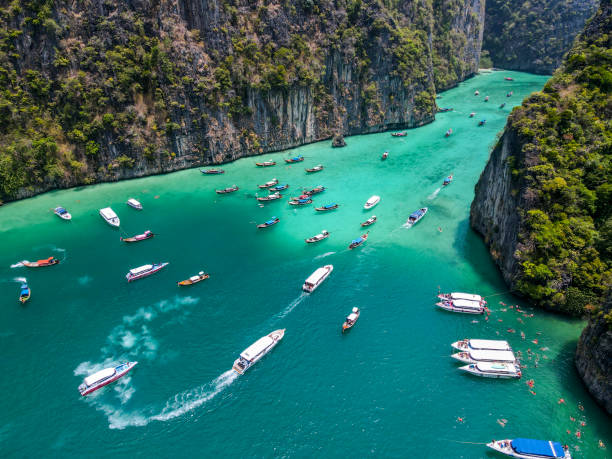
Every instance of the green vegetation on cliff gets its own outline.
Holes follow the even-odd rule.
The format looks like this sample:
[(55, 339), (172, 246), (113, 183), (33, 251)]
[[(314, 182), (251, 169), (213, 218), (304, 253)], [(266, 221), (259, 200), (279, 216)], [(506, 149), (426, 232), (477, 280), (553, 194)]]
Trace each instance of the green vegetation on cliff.
[(524, 207), (519, 210), (522, 222), (518, 240), (519, 277), (516, 286), (517, 290), (542, 305), (573, 314), (580, 314), (590, 307), (600, 305), (612, 281), (612, 135), (612, 64), (610, 4), (608, 0), (568, 54), (563, 65), (540, 93), (535, 93), (510, 115), (509, 128), (518, 133), (521, 151), (518, 160), (514, 156), (509, 158), (513, 176), (522, 182)]

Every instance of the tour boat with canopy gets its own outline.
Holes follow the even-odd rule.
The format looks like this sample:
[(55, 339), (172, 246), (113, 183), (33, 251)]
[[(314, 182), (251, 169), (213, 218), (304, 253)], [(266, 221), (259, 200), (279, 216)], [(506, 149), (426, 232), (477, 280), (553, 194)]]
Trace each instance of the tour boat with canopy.
[(267, 160), (269, 161), (260, 162), (256, 163), (256, 166), (259, 167), (268, 167), (276, 165), (276, 162), (271, 160)]
[(311, 293), (330, 275), (333, 270), (333, 265), (326, 265), (319, 268), (312, 273), (305, 281), (302, 288), (306, 293)]
[(353, 307), (351, 313), (346, 317), (345, 321), (342, 326), (342, 330), (343, 334), (346, 330), (348, 330), (354, 326), (360, 315), (360, 311), (358, 307)]
[(176, 283), (180, 286), (185, 286), (192, 285), (207, 279), (210, 277), (206, 272), (201, 271), (197, 274), (199, 275), (192, 276), (188, 279), (178, 282)]
[(31, 268), (39, 267), (43, 267), (55, 265), (60, 263), (60, 260), (56, 259), (52, 256), (46, 259), (37, 260), (36, 262), (24, 261), (20, 262), (25, 266)]
[(133, 198), (129, 198), (127, 202), (127, 205), (137, 210), (142, 210), (143, 208), (142, 204), (137, 200)]
[(29, 300), (31, 295), (31, 291), (27, 284), (28, 283), (21, 283), (19, 300), (21, 304), (23, 304)]
[(451, 357), (464, 363), (494, 362), (509, 363), (517, 363), (516, 357), (512, 351), (502, 350), (470, 350), (456, 353), (451, 355)]
[(102, 218), (110, 225), (114, 227), (119, 227), (120, 225), (120, 220), (115, 212), (109, 207), (101, 209), (100, 209), (99, 213)]
[(511, 363), (487, 362), (478, 362), (478, 363), (466, 365), (458, 368), (459, 369), (478, 376), (499, 379), (521, 378), (522, 374), (519, 366), (515, 364)]
[(377, 221), (377, 217), (375, 215), (366, 220), (365, 222), (361, 223), (361, 227), (364, 227), (369, 226), (376, 222)]
[(164, 263), (150, 264), (144, 265), (137, 268), (131, 269), (126, 275), (126, 279), (130, 282), (146, 277), (155, 273), (162, 269), (170, 263), (165, 262)]
[(214, 175), (226, 173), (225, 172), (223, 169), (202, 169), (199, 171), (203, 174), (208, 175)]
[(311, 243), (318, 242), (327, 238), (328, 238), (330, 233), (327, 230), (323, 230), (322, 232), (312, 237), (305, 239), (306, 244), (307, 243)]
[(54, 209), (54, 213), (59, 217), (64, 220), (71, 220), (72, 217), (70, 213), (64, 208), (60, 206), (59, 206)]
[(301, 155), (299, 155), (292, 158), (285, 159), (285, 162), (288, 163), (294, 163), (304, 161), (304, 157)]
[(313, 202), (311, 198), (307, 197), (308, 198), (301, 198), (293, 200), (290, 200), (289, 203), (291, 205), (297, 206), (301, 206), (305, 205), (310, 204)]
[(261, 189), (264, 189), (269, 188), (278, 184), (278, 179), (275, 178), (263, 184), (257, 186)]
[(226, 194), (234, 192), (239, 190), (239, 187), (236, 185), (231, 186), (233, 187), (228, 187), (224, 189), (216, 190), (216, 193), (219, 194)]
[(305, 169), (306, 172), (308, 173), (312, 173), (316, 172), (321, 171), (324, 169), (323, 165), (319, 165), (321, 164), (314, 166), (315, 167)]
[(427, 206), (426, 208), (422, 208), (412, 213), (409, 217), (405, 224), (407, 227), (411, 227), (420, 221), (425, 215), (428, 211), (428, 210)]
[(364, 205), (364, 209), (367, 210), (368, 210), (374, 207), (379, 203), (381, 199), (380, 196), (374, 195), (368, 199)]
[(272, 193), (267, 196), (262, 196), (264, 197), (257, 196), (256, 199), (257, 201), (261, 201), (263, 202), (276, 200), (282, 198), (283, 195), (278, 192), (274, 192), (276, 193)]
[(257, 228), (266, 228), (274, 225), (278, 223), (281, 220), (277, 217), (272, 217), (271, 219), (261, 224), (259, 224), (258, 223)]
[(83, 379), (83, 383), (78, 388), (82, 396), (84, 396), (96, 391), (109, 384), (119, 379), (124, 376), (139, 363), (135, 361), (133, 362), (126, 362), (114, 367), (107, 368), (97, 372)]
[(488, 447), (500, 453), (511, 457), (525, 459), (571, 459), (571, 455), (569, 450), (566, 446), (562, 446), (559, 442), (521, 438), (494, 441), (487, 444)]
[(368, 237), (368, 233), (367, 233), (365, 234), (364, 234), (358, 238), (353, 240), (348, 247), (350, 249), (352, 249), (361, 245), (366, 241)]
[(241, 375), (275, 347), (282, 339), (284, 337), (285, 329), (279, 329), (259, 339), (241, 353), (238, 359), (236, 359), (232, 367), (234, 371)]
[(328, 211), (337, 209), (340, 206), (336, 203), (332, 203), (324, 206), (315, 208), (316, 211)]
[(460, 292), (452, 292), (447, 294), (441, 293), (436, 296), (442, 300), (452, 301), (455, 300), (467, 300), (477, 302), (483, 305), (487, 303), (482, 296), (475, 294), (466, 293)]
[(395, 132), (390, 134), (392, 135), (390, 136), (397, 137), (403, 137), (407, 136), (407, 132)]
[(124, 238), (120, 237), (120, 240), (124, 242), (129, 243), (137, 242), (149, 239), (154, 237), (154, 232), (153, 234), (150, 230), (146, 230), (144, 233), (136, 235), (132, 237)]
[(450, 175), (444, 179), (443, 184), (443, 186), (447, 186), (451, 183), (453, 179), (453, 175), (452, 174)]
[(451, 344), (452, 347), (460, 351), (485, 350), (512, 351), (512, 349), (508, 342), (504, 340), (496, 340), (474, 339), (464, 339), (455, 342)]
[(320, 193), (325, 191), (327, 189), (323, 186), (318, 186), (310, 190), (305, 190), (304, 189), (303, 194), (310, 196)]
[(485, 307), (480, 302), (460, 299), (449, 301), (445, 300), (441, 302), (436, 303), (436, 306), (448, 311), (460, 313), (477, 314), (483, 314), (485, 311)]

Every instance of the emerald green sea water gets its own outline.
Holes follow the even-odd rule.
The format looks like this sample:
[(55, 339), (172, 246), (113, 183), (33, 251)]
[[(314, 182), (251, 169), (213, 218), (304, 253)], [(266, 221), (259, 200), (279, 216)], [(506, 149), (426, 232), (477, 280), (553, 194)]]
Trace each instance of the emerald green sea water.
[[(0, 392), (0, 450), (4, 457), (99, 457), (113, 455), (124, 457), (273, 457), (354, 457), (493, 458), (484, 442), (520, 436), (556, 440), (570, 445), (575, 458), (608, 458), (612, 440), (609, 418), (593, 403), (574, 370), (573, 354), (584, 323), (539, 311), (509, 295), (480, 238), (469, 229), (468, 218), (475, 185), (510, 110), (529, 93), (542, 87), (547, 77), (511, 72), (484, 73), (441, 95), (439, 105), (455, 111), (438, 115), (435, 122), (395, 139), (387, 133), (347, 138), (347, 148), (331, 150), (329, 141), (224, 165), (225, 175), (204, 177), (197, 169), (123, 182), (53, 192), (0, 207)], [(508, 340), (523, 356), (523, 378), (519, 381), (480, 379), (459, 371), (449, 343), (464, 337)], [(434, 308), (437, 291), (467, 291), (489, 296), (490, 318), (448, 313)], [(282, 342), (243, 376), (237, 378), (229, 369), (240, 352), (260, 337), (280, 327), (287, 330)], [(84, 398), (76, 390), (85, 375), (125, 359), (140, 362), (128, 376)], [(329, 189), (314, 198), (316, 205), (338, 202), (339, 210), (327, 213), (287, 205), (287, 198), (319, 183)], [(275, 178), (290, 185), (282, 200), (259, 207), (255, 201), (256, 185)], [(333, 274), (309, 297), (301, 293), (301, 284), (317, 267), (333, 263)], [(171, 264), (156, 275), (128, 284), (124, 276), (130, 268), (162, 260)], [(378, 217), (364, 246), (348, 251), (349, 242), (364, 232), (359, 225), (374, 213)], [(63, 261), (57, 266), (32, 270), (18, 265), (21, 260), (35, 260), (53, 255)], [(121, 219), (120, 231), (109, 226), (98, 216), (98, 209), (111, 205)], [(349, 333), (341, 335), (341, 323), (353, 306), (361, 308), (361, 318)], [(211, 274), (209, 281), (180, 289), (175, 283), (202, 270)], [(402, 227), (410, 213), (426, 205), (430, 212), (412, 230)], [(141, 233), (150, 228), (157, 237), (137, 244), (123, 244), (118, 237)], [(33, 297), (24, 307), (18, 304), (19, 278), (27, 278)], [(74, 215), (71, 222), (60, 221), (49, 209), (62, 204)], [(327, 228), (330, 239), (307, 246), (303, 240)], [(372, 212), (363, 211), (363, 203), (374, 193), (383, 199)], [(276, 215), (280, 224), (260, 231), (254, 226)], [(125, 206), (129, 197), (139, 198), (145, 208), (140, 212)], [(253, 163), (270, 158), (279, 162), (274, 168), (258, 169)], [(213, 190), (236, 184), (241, 190), (221, 197)], [(299, 153), (307, 160), (287, 166), (282, 159)], [(322, 163), (325, 171), (308, 176), (303, 168)], [(453, 173), (452, 185), (440, 190), (443, 178)], [(390, 158), (379, 160), (386, 149)], [(443, 137), (449, 127), (455, 134)]]

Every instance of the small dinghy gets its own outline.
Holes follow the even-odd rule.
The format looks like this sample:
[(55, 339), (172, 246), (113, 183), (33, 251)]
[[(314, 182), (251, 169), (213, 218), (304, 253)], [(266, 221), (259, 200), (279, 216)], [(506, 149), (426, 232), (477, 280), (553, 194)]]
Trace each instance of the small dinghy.
[(239, 187), (236, 185), (231, 186), (233, 187), (224, 188), (226, 189), (216, 190), (217, 195), (218, 194), (227, 194), (232, 193), (239, 190)]
[(374, 195), (368, 199), (364, 205), (364, 209), (367, 210), (368, 210), (376, 206), (380, 201), (380, 196)]
[(478, 126), (484, 126), (486, 123), (486, 119), (483, 119), (479, 121)]
[(282, 194), (281, 194), (278, 192), (270, 194), (268, 196), (260, 197), (256, 197), (256, 200), (261, 202), (265, 202), (270, 201), (277, 200), (281, 198), (282, 198)]
[(330, 233), (326, 230), (323, 230), (322, 232), (312, 237), (305, 239), (306, 244), (307, 243), (313, 243), (318, 242), (325, 239), (329, 237)]
[(21, 284), (21, 286), (19, 300), (21, 304), (23, 304), (27, 302), (30, 298), (31, 294), (30, 288), (28, 286), (25, 282)]
[(471, 118), (473, 118), (476, 114), (476, 112), (471, 112), (469, 116)]
[(325, 168), (321, 165), (318, 165), (311, 168), (310, 168), (304, 170), (308, 173), (312, 173), (320, 171), (321, 171)]
[(499, 107), (499, 109), (503, 109), (506, 105), (506, 103), (502, 103)]
[(142, 210), (143, 208), (142, 204), (137, 200), (133, 198), (131, 198), (127, 200), (127, 205), (133, 208), (138, 210)]
[(308, 277), (305, 281), (303, 285), (302, 290), (308, 293), (312, 293), (331, 273), (333, 270), (333, 265), (326, 265), (319, 268)]
[(558, 442), (543, 440), (537, 440), (521, 438), (494, 441), (487, 443), (488, 447), (500, 453), (511, 457), (525, 459), (571, 459), (571, 455), (568, 447), (562, 445)]
[(258, 340), (242, 352), (239, 357), (234, 363), (232, 368), (237, 374), (241, 375), (273, 349), (284, 337), (285, 329), (280, 329), (272, 332)]
[(354, 326), (360, 315), (360, 311), (358, 307), (353, 307), (351, 313), (346, 317), (345, 321), (342, 326), (342, 331), (343, 333), (348, 330), (352, 328)]
[(54, 209), (54, 213), (59, 217), (64, 220), (71, 220), (72, 217), (70, 213), (64, 208), (60, 206)]
[(278, 179), (275, 178), (261, 185), (258, 185), (258, 188), (263, 189), (269, 188), (278, 184)]
[(323, 206), (315, 208), (316, 211), (329, 211), (337, 209), (339, 206), (338, 204), (334, 203)]
[(504, 77), (504, 80), (509, 81), (514, 81), (514, 79), (510, 77)]
[(127, 374), (139, 362), (125, 362), (115, 367), (107, 368), (85, 378), (82, 384), (77, 388), (83, 397), (119, 379)]
[(303, 194), (310, 196), (312, 196), (314, 195), (325, 191), (327, 189), (323, 186), (318, 186), (310, 190), (305, 190), (304, 189)]
[(476, 294), (467, 293), (459, 292), (454, 292), (450, 293), (441, 293), (436, 296), (444, 301), (465, 300), (476, 302), (484, 306), (486, 303), (485, 299), (480, 295)]
[(302, 206), (310, 204), (313, 202), (311, 198), (307, 197), (308, 198), (304, 198), (295, 200), (290, 200), (289, 203), (291, 205), (298, 206)]
[(144, 233), (136, 235), (132, 237), (124, 238), (120, 238), (120, 240), (124, 242), (129, 243), (137, 242), (152, 238), (154, 237), (154, 233), (148, 230), (147, 229)]
[(226, 172), (222, 169), (202, 169), (199, 171), (203, 174), (207, 175), (211, 175), (222, 174)]
[(389, 154), (388, 151), (385, 151), (382, 155), (381, 160), (385, 160), (387, 159)]
[(169, 264), (167, 261), (162, 263), (157, 263), (144, 265), (137, 268), (131, 269), (126, 275), (126, 279), (130, 282), (149, 276), (159, 271)]
[(478, 96), (480, 94), (478, 90), (477, 89), (474, 93), (474, 96)]
[(486, 102), (490, 101), (489, 100), (489, 96), (486, 96), (484, 100)]
[(60, 260), (56, 259), (52, 256), (50, 258), (38, 260), (34, 262), (24, 261), (22, 261), (22, 264), (27, 267), (32, 268), (39, 267), (43, 267), (55, 265), (60, 263)]
[(365, 222), (361, 223), (361, 227), (364, 227), (369, 226), (376, 222), (377, 221), (377, 217), (375, 215), (366, 220)]
[(268, 167), (276, 165), (276, 162), (271, 160), (267, 160), (269, 161), (260, 162), (256, 163), (256, 166), (259, 167)]
[(177, 283), (178, 286), (185, 286), (192, 285), (207, 279), (210, 277), (209, 274), (202, 272), (204, 271), (199, 271), (198, 275), (192, 276), (188, 279), (178, 282)]
[(519, 366), (511, 363), (478, 362), (480, 363), (471, 364), (459, 367), (459, 369), (478, 376), (499, 379), (521, 378), (522, 374)]
[(451, 183), (453, 179), (453, 175), (452, 174), (450, 175), (444, 179), (443, 184), (443, 186), (447, 186)]
[(426, 214), (428, 212), (428, 208), (422, 208), (417, 211), (413, 212), (409, 217), (405, 224), (407, 227), (411, 227), (420, 221)]
[(403, 137), (407, 136), (407, 132), (394, 132), (396, 133), (391, 133), (391, 136), (396, 137)]
[(455, 110), (452, 108), (439, 108), (438, 111), (440, 113), (449, 112)]
[(262, 228), (266, 228), (274, 225), (278, 223), (281, 220), (277, 217), (271, 217), (273, 218), (261, 224), (259, 224), (258, 223), (257, 228), (261, 229)]
[(99, 213), (102, 218), (110, 225), (114, 227), (119, 227), (120, 225), (120, 220), (115, 212), (109, 207), (101, 209), (100, 209)]
[(445, 134), (445, 137), (449, 137), (453, 133), (452, 129), (448, 129)]
[(353, 240), (348, 247), (350, 249), (360, 246), (366, 241), (368, 237), (368, 233), (365, 234), (358, 238)]
[(288, 163), (295, 163), (304, 161), (304, 157), (301, 155), (299, 155), (292, 158), (285, 159), (285, 162)]

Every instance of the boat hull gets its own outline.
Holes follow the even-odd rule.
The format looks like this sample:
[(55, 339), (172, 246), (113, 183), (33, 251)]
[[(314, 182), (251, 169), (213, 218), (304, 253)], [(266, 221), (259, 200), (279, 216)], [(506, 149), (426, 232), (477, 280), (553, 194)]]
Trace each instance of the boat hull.
[(495, 379), (520, 379), (522, 374), (518, 373), (493, 373), (483, 372), (469, 368), (471, 365), (467, 365), (459, 368), (461, 370), (473, 375), (480, 377)]
[(178, 286), (187, 286), (195, 284), (207, 279), (210, 277), (208, 274), (206, 274), (202, 276), (201, 275), (199, 279), (194, 281), (190, 279), (185, 280), (178, 282), (177, 283)]
[(442, 309), (451, 312), (459, 313), (472, 314), (483, 314), (485, 311), (484, 307), (483, 307), (479, 309), (472, 309), (460, 308), (449, 305), (446, 305), (442, 303), (436, 303), (436, 307), (437, 306)]
[(311, 293), (315, 291), (329, 276), (333, 270), (333, 265), (325, 265), (324, 267), (327, 271), (324, 276), (321, 277), (315, 284), (311, 285), (307, 285), (306, 283), (303, 285), (302, 290), (307, 293)]
[(128, 282), (130, 282), (144, 278), (156, 273), (168, 265), (168, 263), (166, 262), (154, 267), (154, 268), (141, 274), (130, 276), (130, 274), (126, 275)]
[[(519, 453), (512, 449), (510, 445), (512, 440), (509, 439), (507, 440), (494, 441), (487, 444), (487, 448), (488, 447), (498, 452), (507, 456), (516, 458), (525, 459), (552, 459), (551, 456), (533, 455), (528, 455)], [(571, 459), (571, 453), (566, 449), (564, 459)], [(505, 443), (508, 446), (504, 446)]]
[(264, 352), (253, 359), (249, 364), (244, 367), (238, 365), (240, 358), (236, 359), (232, 368), (234, 371), (240, 375), (242, 375), (251, 367), (260, 360), (272, 350), (284, 337), (285, 329), (280, 329), (275, 331), (274, 331), (267, 335), (272, 338), (273, 342)]
[(113, 377), (87, 389), (82, 391), (80, 391), (82, 396), (85, 396), (94, 392), (113, 382), (117, 381), (119, 379), (124, 376), (136, 366), (138, 362), (129, 362), (128, 367), (124, 370), (115, 374)]

